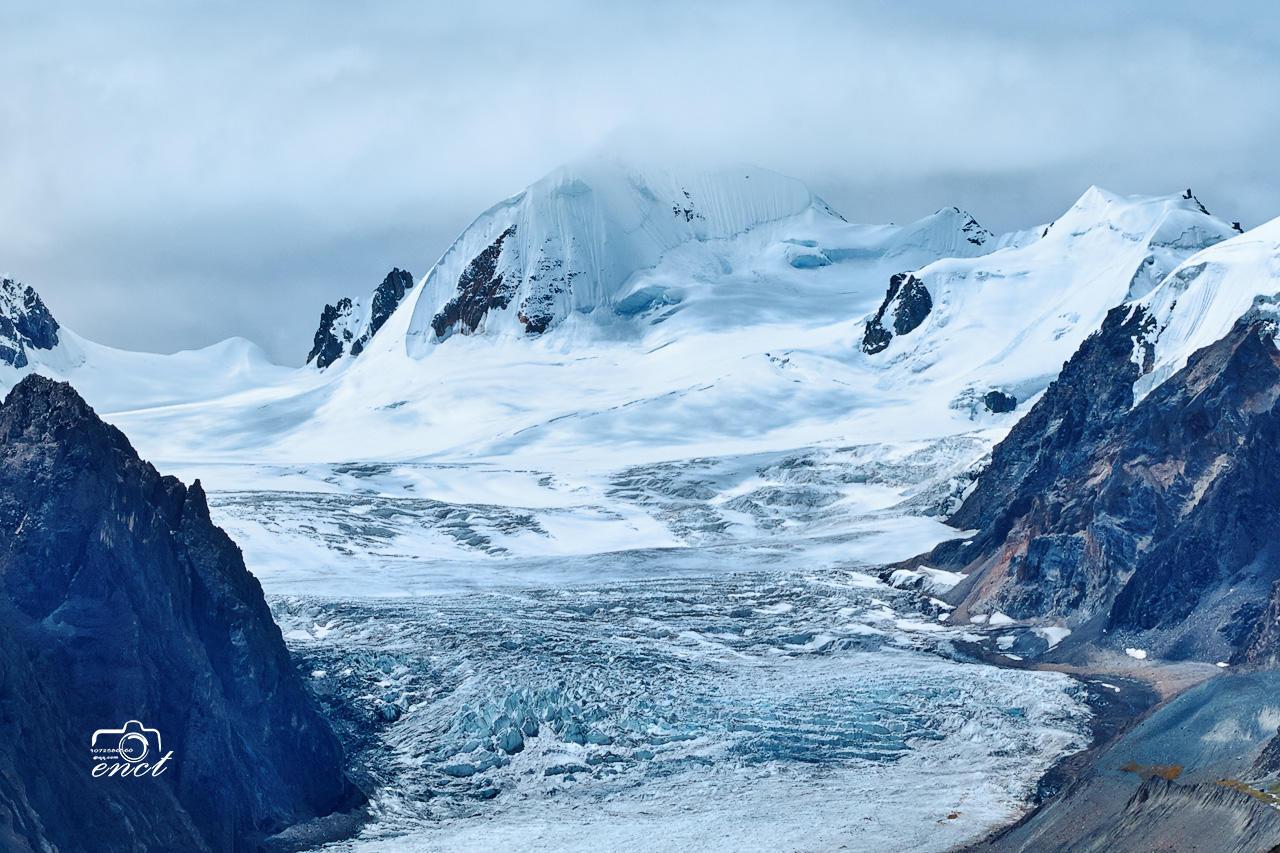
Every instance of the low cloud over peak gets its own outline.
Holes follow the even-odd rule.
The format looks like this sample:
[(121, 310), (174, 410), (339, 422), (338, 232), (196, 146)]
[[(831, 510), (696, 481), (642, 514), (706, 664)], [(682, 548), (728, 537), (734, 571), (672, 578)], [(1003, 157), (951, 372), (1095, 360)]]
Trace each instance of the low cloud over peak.
[(947, 4), (744, 3), (690, 8), (673, 2), (618, 9), (568, 2), (546, 5), (488, 4), (461, 11), (392, 3), (361, 10), (342, 4), (279, 4), (267, 11), (139, 2), (125, 12), (31, 4), (0, 12), (0, 65), (7, 83), (0, 92), (0, 268), (40, 288), (57, 316), (89, 337), (129, 348), (172, 350), (240, 334), (261, 342), (278, 360), (300, 363), (323, 302), (371, 291), (393, 265), (423, 271), (479, 211), (582, 152), (625, 141), (707, 159), (754, 162), (802, 178), (852, 221), (904, 221), (956, 203), (997, 231), (1051, 219), (1094, 182), (1124, 192), (1168, 193), (1190, 185), (1215, 213), (1252, 224), (1280, 213), (1280, 181), (1270, 168), (1280, 117), (1271, 105), (1280, 82), (1280, 26), (1265, 3), (1216, 11), (1211, 21), (1188, 2), (1141, 8), (1025, 9), (1009, 4), (960, 11)]

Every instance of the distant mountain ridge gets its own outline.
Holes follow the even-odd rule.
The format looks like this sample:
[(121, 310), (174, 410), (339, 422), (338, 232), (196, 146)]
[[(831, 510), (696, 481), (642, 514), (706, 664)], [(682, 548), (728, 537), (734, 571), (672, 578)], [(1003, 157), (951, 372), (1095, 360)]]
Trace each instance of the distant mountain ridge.
[[(335, 453), (413, 458), (456, 451), (509, 454), (519, 447), (563, 452), (600, 444), (597, 434), (636, 442), (666, 458), (734, 436), (742, 448), (778, 447), (847, 432), (872, 440), (1010, 427), (1056, 377), (1062, 365), (1116, 304), (1145, 296), (1198, 250), (1239, 234), (1188, 194), (1125, 198), (1093, 187), (1050, 225), (994, 236), (965, 211), (950, 206), (905, 226), (849, 224), (800, 182), (755, 167), (670, 170), (597, 157), (565, 166), (480, 215), (417, 283), (403, 269), (392, 270), (368, 300), (351, 298), (326, 307), (302, 371), (272, 366), (246, 343), (169, 356), (124, 353), (86, 342), (64, 328), (53, 350), (30, 350), (26, 368), (0, 367), (0, 383), (33, 370), (73, 382), (105, 413), (118, 413), (132, 435), (159, 455), (265, 453), (270, 458), (326, 458)], [(449, 419), (470, 411), (465, 428)]]
[(913, 271), (896, 286), (892, 283), (877, 313), (866, 321), (861, 348), (872, 361), (901, 383), (967, 372), (970, 377), (954, 403), (963, 407), (993, 391), (1018, 400), (1029, 400), (1046, 387), (1083, 339), (1099, 327), (1109, 308), (1146, 295), (1194, 253), (1238, 235), (1233, 226), (1209, 213), (1190, 192), (1167, 196), (1118, 196), (1093, 186), (1037, 239), (971, 258), (945, 258)]

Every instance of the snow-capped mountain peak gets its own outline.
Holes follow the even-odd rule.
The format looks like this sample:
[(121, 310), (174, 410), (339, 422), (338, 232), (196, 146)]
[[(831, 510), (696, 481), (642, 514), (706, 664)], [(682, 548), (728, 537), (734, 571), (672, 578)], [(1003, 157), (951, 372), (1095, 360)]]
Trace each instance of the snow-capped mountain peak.
[(29, 364), (28, 351), (33, 350), (50, 350), (58, 345), (60, 327), (34, 289), (4, 276), (0, 281), (0, 361), (14, 368), (24, 368)]
[[(883, 262), (891, 273), (942, 257), (971, 257), (993, 250), (998, 240), (966, 212), (952, 206), (904, 226), (852, 226), (800, 181), (753, 165), (684, 170), (638, 165), (599, 155), (557, 169), (522, 192), (482, 213), (445, 253), (410, 300), (414, 308), (405, 329), (405, 352), (418, 358), (455, 335), (528, 340), (560, 328), (571, 318), (595, 317), (594, 328), (617, 332), (627, 323), (639, 327), (678, 312), (716, 292), (726, 299), (746, 295), (744, 290), (714, 284), (753, 269), (757, 278), (768, 277), (774, 260), (783, 258), (792, 269), (813, 271), (842, 263)], [(728, 308), (710, 321), (722, 325), (732, 316), (745, 323), (742, 313)], [(826, 279), (811, 273), (809, 282)]]
[(1169, 274), (1159, 286), (1134, 304), (1148, 313), (1154, 322), (1142, 342), (1148, 371), (1135, 385), (1135, 398), (1140, 399), (1184, 366), (1193, 352), (1222, 338), (1241, 317), (1252, 310), (1280, 315), (1280, 217), (1190, 256)]
[(1142, 265), (1136, 271), (1126, 295), (1130, 299), (1142, 297), (1189, 254), (1217, 243), (1238, 233), (1236, 228), (1211, 214), (1189, 189), (1180, 194), (1164, 196), (1122, 196), (1092, 185), (1069, 210), (1046, 229), (1044, 239), (1062, 241), (1092, 240), (1100, 232), (1106, 232), (1127, 242), (1148, 249)]
[(818, 216), (839, 217), (799, 181), (754, 166), (683, 172), (633, 166), (605, 157), (596, 157), (556, 170), (517, 195), (487, 210), (464, 232), (430, 272), (416, 300), (409, 336), (419, 346), (460, 334), (540, 335), (572, 314), (615, 305), (624, 298), (623, 287), (634, 273), (653, 267), (668, 252), (683, 244), (728, 239), (756, 226), (813, 210)]
[(953, 405), (970, 407), (992, 390), (1023, 401), (1042, 391), (1087, 334), (1097, 329), (1109, 308), (1148, 294), (1164, 277), (1195, 252), (1236, 235), (1231, 225), (1209, 214), (1191, 193), (1152, 197), (1120, 195), (1092, 186), (1035, 241), (1007, 246), (975, 258), (944, 258), (891, 285), (878, 311), (866, 321), (861, 350), (895, 377), (935, 377), (953, 384)]
[(945, 223), (942, 233), (955, 233), (969, 244), (978, 247), (986, 246), (996, 239), (995, 235), (981, 225), (974, 216), (958, 207), (953, 207), (940, 209), (930, 219)]

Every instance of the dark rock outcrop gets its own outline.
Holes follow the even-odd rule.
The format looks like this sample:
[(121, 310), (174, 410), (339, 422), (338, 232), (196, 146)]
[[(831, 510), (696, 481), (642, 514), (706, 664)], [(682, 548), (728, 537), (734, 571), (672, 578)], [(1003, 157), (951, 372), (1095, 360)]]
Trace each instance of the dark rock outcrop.
[(314, 362), (319, 369), (327, 368), (344, 354), (346, 346), (350, 343), (353, 335), (350, 329), (344, 328), (345, 324), (340, 322), (351, 316), (353, 305), (351, 299), (344, 297), (334, 305), (326, 304), (323, 308), (318, 328), (313, 339), (313, 346), (306, 359), (307, 364)]
[(1116, 814), (1105, 810), (1110, 803), (1092, 803), (1095, 811), (1090, 815), (1049, 813), (1038, 823), (1042, 834), (1029, 843), (1017, 835), (973, 847), (973, 851), (1032, 853), (1052, 849), (1061, 853), (1149, 853), (1154, 850), (1175, 853), (1198, 853), (1203, 850), (1218, 853), (1263, 853), (1280, 845), (1280, 811), (1255, 797), (1224, 784), (1209, 782), (1188, 785), (1154, 776), (1141, 783)]
[(990, 390), (982, 398), (983, 404), (989, 412), (997, 414), (1008, 413), (1014, 411), (1017, 405), (1017, 397), (1000, 390)]
[(347, 297), (342, 298), (334, 305), (325, 305), (313, 341), (313, 346), (306, 359), (306, 363), (315, 363), (319, 369), (325, 369), (344, 355), (358, 356), (394, 312), (413, 285), (412, 274), (394, 267), (374, 291), (367, 321), (359, 310), (360, 304)]
[(971, 215), (957, 207), (952, 207), (954, 212), (967, 218), (961, 227), (961, 229), (966, 241), (976, 246), (984, 246), (989, 241), (994, 239), (994, 235), (986, 229)]
[[(0, 408), (0, 740), (0, 848), (16, 851), (167, 850), (224, 851), (257, 849), (262, 839), (286, 827), (359, 804), (361, 797), (344, 776), (341, 747), (295, 671), (256, 579), (246, 570), (239, 549), (211, 520), (200, 483), (187, 487), (141, 460), (122, 433), (101, 421), (70, 386), (33, 375), (19, 382)], [(132, 719), (155, 731), (170, 757), (162, 773), (138, 778), (93, 778), (89, 739), (97, 729), (116, 729)], [(158, 757), (162, 745), (152, 741), (148, 764)]]
[(497, 268), (504, 244), (517, 230), (513, 224), (500, 234), (494, 241), (469, 262), (459, 279), (455, 296), (447, 302), (432, 319), (432, 327), (437, 337), (443, 338), (457, 327), (466, 335), (476, 331), (490, 310), (507, 308), (514, 294), (515, 286), (504, 284), (504, 274)]
[(413, 286), (413, 276), (408, 272), (394, 267), (375, 290), (372, 298), (368, 325), (363, 334), (352, 343), (351, 352), (352, 356), (358, 356), (372, 338), (382, 327), (398, 307), (405, 295)]
[[(865, 354), (877, 354), (888, 347), (894, 334), (900, 335), (909, 333), (918, 327), (932, 310), (932, 299), (926, 287), (910, 273), (899, 273), (892, 276), (886, 295), (875, 315), (866, 322), (862, 347)], [(886, 325), (886, 314), (892, 314), (892, 320)]]
[(8, 278), (0, 279), (0, 362), (19, 368), (26, 367), (30, 363), (26, 352), (31, 349), (50, 350), (59, 344), (59, 325), (34, 289)]
[[(1241, 663), (1263, 667), (1280, 667), (1280, 580), (1273, 584), (1269, 598), (1264, 607), (1260, 603), (1250, 614), (1257, 613), (1254, 618), (1245, 620), (1249, 627), (1248, 634), (1243, 637), (1242, 650), (1238, 657)], [(1275, 746), (1276, 763), (1275, 770), (1280, 773), (1280, 737), (1278, 737)]]
[(993, 451), (992, 464), (951, 521), (957, 527), (980, 530), (969, 544), (944, 543), (926, 558), (933, 565), (964, 568), (971, 575), (953, 591), (962, 611), (998, 609), (1019, 620), (1051, 616), (1094, 628), (1070, 639), (1119, 642), (1142, 633), (1145, 647), (1164, 657), (1271, 659), (1277, 632), (1254, 624), (1280, 575), (1274, 532), (1280, 524), (1280, 364), (1272, 318), (1247, 314), (1222, 340), (1193, 354), (1187, 366), (1133, 407), (1132, 386), (1151, 358), (1142, 348), (1153, 323), (1140, 309), (1113, 309), (1101, 331), (1086, 341), (1032, 410)]
[(527, 334), (540, 335), (553, 326), (558, 318), (557, 305), (562, 295), (571, 291), (574, 279), (581, 275), (583, 271), (571, 269), (559, 251), (548, 252), (545, 245), (535, 256), (535, 270), (528, 278), (529, 288), (519, 308), (517, 318), (524, 326)]

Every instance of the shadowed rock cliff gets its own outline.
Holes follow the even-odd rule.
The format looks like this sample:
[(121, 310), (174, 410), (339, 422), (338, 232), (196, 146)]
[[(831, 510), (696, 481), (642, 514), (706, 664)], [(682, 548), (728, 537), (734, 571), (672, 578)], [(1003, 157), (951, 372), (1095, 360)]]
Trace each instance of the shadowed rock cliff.
[[(253, 850), (262, 839), (290, 825), (355, 806), (362, 798), (344, 777), (342, 749), (297, 675), (255, 578), (246, 569), (237, 546), (212, 522), (199, 481), (187, 487), (141, 460), (121, 432), (102, 422), (71, 387), (33, 374), (16, 385), (0, 409), (0, 732), (0, 846), (7, 850)], [(118, 728), (131, 719), (157, 731), (171, 757), (163, 773), (136, 778), (93, 778), (89, 739), (96, 729)], [(159, 757), (159, 744), (152, 743), (148, 763)]]
[(953, 593), (962, 613), (999, 610), (1016, 619), (1059, 618), (1078, 630), (1071, 643), (1091, 641), (1140, 645), (1161, 657), (1235, 661), (1274, 659), (1276, 632), (1261, 621), (1280, 571), (1280, 556), (1272, 543), (1280, 520), (1280, 355), (1272, 317), (1248, 314), (1222, 339), (1194, 354), (1185, 368), (1133, 406), (1133, 384), (1148, 364), (1142, 343), (1149, 320), (1140, 309), (1118, 308), (1076, 354), (1044, 396), (993, 452), (992, 464), (952, 520), (954, 526), (979, 530), (969, 543), (947, 542), (925, 558), (930, 564), (962, 569), (970, 575)]

